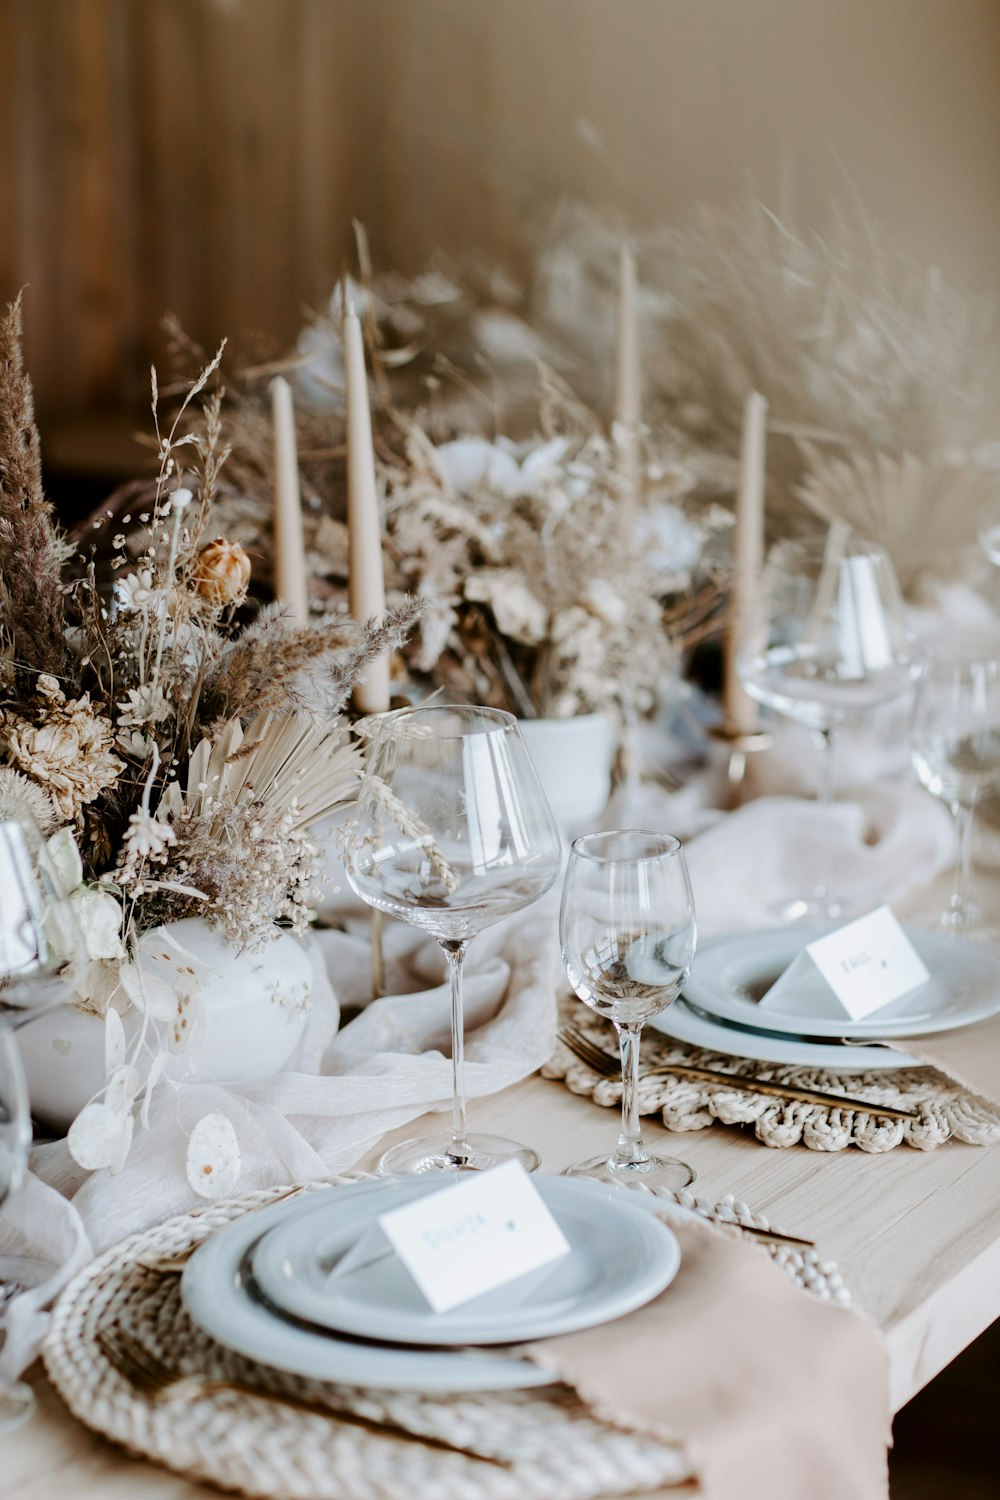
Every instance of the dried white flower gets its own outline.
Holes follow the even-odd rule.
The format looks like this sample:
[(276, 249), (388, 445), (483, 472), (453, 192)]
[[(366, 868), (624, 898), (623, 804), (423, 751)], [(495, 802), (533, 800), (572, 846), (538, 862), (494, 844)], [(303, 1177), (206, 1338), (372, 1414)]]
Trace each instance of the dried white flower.
[(120, 701), (117, 718), (119, 729), (138, 728), (160, 724), (172, 717), (174, 710), (159, 685), (144, 684), (127, 690)]
[(483, 569), (470, 575), (465, 582), (465, 596), (468, 600), (487, 604), (491, 610), (501, 634), (527, 645), (536, 645), (545, 639), (549, 622), (548, 609), (529, 588), (524, 578), (512, 569)]
[(55, 813), (51, 800), (41, 788), (21, 772), (3, 765), (0, 769), (0, 822), (11, 821), (32, 821), (44, 836), (55, 820)]

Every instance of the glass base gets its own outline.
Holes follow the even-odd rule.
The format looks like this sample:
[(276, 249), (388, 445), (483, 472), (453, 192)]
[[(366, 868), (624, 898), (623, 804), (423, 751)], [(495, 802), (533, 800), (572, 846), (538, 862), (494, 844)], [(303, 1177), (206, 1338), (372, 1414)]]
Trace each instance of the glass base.
[(621, 1186), (645, 1189), (666, 1189), (675, 1192), (687, 1187), (695, 1181), (696, 1173), (688, 1164), (671, 1157), (650, 1155), (640, 1162), (619, 1164), (614, 1157), (599, 1157), (590, 1159), (567, 1169), (564, 1176), (591, 1178)]
[(0, 1384), (0, 1433), (13, 1430), (29, 1420), (36, 1408), (36, 1398), (30, 1387), (21, 1381), (15, 1381), (9, 1384)]
[(482, 1171), (511, 1160), (518, 1160), (527, 1171), (534, 1171), (540, 1166), (540, 1157), (532, 1148), (499, 1136), (473, 1133), (466, 1136), (463, 1151), (456, 1150), (451, 1137), (426, 1137), (404, 1141), (388, 1149), (378, 1161), (377, 1174), (385, 1176), (404, 1176), (432, 1173)]
[(799, 899), (780, 909), (775, 915), (782, 924), (791, 924), (827, 925), (845, 918), (845, 911), (840, 902), (825, 893), (816, 892), (812, 897)]

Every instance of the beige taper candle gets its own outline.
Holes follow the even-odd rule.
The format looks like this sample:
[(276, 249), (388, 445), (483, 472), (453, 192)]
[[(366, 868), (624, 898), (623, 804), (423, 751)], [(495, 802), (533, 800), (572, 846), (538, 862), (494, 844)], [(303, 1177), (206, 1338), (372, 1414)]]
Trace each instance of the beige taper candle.
[(727, 635), (724, 693), (724, 716), (727, 729), (742, 733), (752, 733), (759, 724), (759, 706), (744, 690), (737, 669), (738, 658), (753, 642), (753, 636), (760, 629), (759, 608), (760, 571), (763, 560), (767, 402), (761, 394), (751, 391), (745, 399), (741, 443), (741, 475), (736, 511), (733, 570), (730, 605), (730, 623)]
[(616, 436), (628, 504), (638, 505), (641, 493), (641, 459), (640, 436), (641, 412), (641, 363), (637, 305), (637, 284), (635, 260), (630, 248), (623, 244), (620, 255), (615, 362), (614, 409)]
[(287, 606), (297, 624), (304, 625), (308, 618), (308, 592), (303, 533), (294, 410), (291, 387), (283, 377), (276, 377), (271, 384), (274, 455), (274, 589), (276, 598)]
[[(361, 324), (353, 309), (345, 314), (344, 337), (346, 402), (349, 556), (349, 606), (352, 617), (360, 623), (385, 614), (384, 578), (380, 512), (376, 480), (366, 366)], [(389, 664), (387, 655), (368, 665), (366, 681), (355, 686), (354, 705), (363, 713), (379, 713), (390, 708)]]

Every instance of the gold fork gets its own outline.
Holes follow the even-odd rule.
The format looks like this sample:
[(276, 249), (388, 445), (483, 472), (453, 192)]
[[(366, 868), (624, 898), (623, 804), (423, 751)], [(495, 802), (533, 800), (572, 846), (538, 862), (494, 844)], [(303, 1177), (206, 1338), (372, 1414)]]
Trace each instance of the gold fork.
[[(740, 1088), (777, 1098), (871, 1113), (895, 1120), (919, 1120), (920, 1112), (814, 1089), (802, 1088), (761, 1079), (754, 1075), (735, 1074), (712, 1068), (681, 1063), (668, 1063), (642, 1069), (642, 1077), (675, 1076)], [(580, 1060), (596, 1072), (610, 1078), (620, 1075), (620, 1061), (597, 1046), (576, 1030), (567, 1028), (557, 1032), (558, 1039)]]
[(174, 1369), (119, 1327), (98, 1329), (97, 1342), (107, 1359), (137, 1393), (155, 1404), (188, 1401), (219, 1392), (229, 1391), (262, 1399), (381, 1435), (397, 1436), (438, 1450), (461, 1453), (466, 1457), (510, 1468), (510, 1463), (502, 1458), (475, 1452), (432, 1435), (415, 1432), (397, 1422), (364, 1416), (354, 1411), (323, 1405), (287, 1392), (277, 1393), (238, 1379), (184, 1374)]

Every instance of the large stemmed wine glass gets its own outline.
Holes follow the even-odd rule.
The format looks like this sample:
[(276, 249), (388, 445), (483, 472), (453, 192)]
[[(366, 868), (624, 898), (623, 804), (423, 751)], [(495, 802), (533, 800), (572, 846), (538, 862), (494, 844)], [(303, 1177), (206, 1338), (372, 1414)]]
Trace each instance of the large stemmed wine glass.
[[(0, 1019), (0, 1206), (17, 1191), (24, 1176), (32, 1134), (27, 1089), (14, 1037), (9, 1027)], [(0, 1377), (0, 1433), (18, 1426), (31, 1415), (35, 1407), (35, 1399), (30, 1387), (20, 1380), (6, 1380)], [(6, 1307), (20, 1289), (15, 1282), (7, 1281), (5, 1261), (0, 1257), (0, 1330), (4, 1324)]]
[(911, 731), (911, 750), (914, 767), (923, 786), (950, 807), (958, 829), (959, 845), (954, 886), (950, 902), (936, 924), (948, 933), (964, 933), (980, 925), (981, 915), (971, 899), (971, 854), (974, 811), (984, 796), (1000, 786), (1000, 654), (984, 652), (982, 644), (957, 641), (930, 648), (923, 659), (915, 695)]
[[(780, 541), (772, 548), (762, 573), (760, 618), (753, 623), (737, 668), (747, 691), (754, 699), (811, 730), (821, 752), (820, 803), (828, 807), (834, 799), (833, 746), (836, 730), (908, 691), (916, 669), (899, 587), (890, 559), (882, 548), (855, 535), (846, 526), (834, 522), (825, 538)], [(842, 913), (825, 873), (810, 898), (802, 898), (783, 914), (786, 919), (833, 920)]]
[(428, 931), (440, 944), (447, 960), (451, 993), (453, 1096), (451, 1138), (407, 1140), (384, 1153), (378, 1171), (395, 1175), (440, 1170), (479, 1170), (516, 1157), (531, 1171), (540, 1161), (533, 1149), (502, 1138), (469, 1133), (465, 1121), (462, 965), (471, 940), (481, 930), (532, 903), (553, 885), (561, 868), (562, 842), (514, 716), (480, 706), (435, 704), (396, 711), (381, 718), (347, 839), (346, 868), (351, 887), (369, 905)]
[(635, 829), (585, 835), (572, 845), (562, 896), (560, 935), (563, 963), (572, 989), (583, 1002), (613, 1023), (620, 1039), (623, 1082), (621, 1130), (616, 1151), (609, 1156), (590, 1159), (570, 1169), (570, 1173), (618, 1183), (675, 1190), (688, 1186), (695, 1174), (688, 1165), (670, 1157), (649, 1155), (642, 1142), (638, 1113), (639, 1049), (643, 1023), (675, 1000), (689, 974), (696, 943), (695, 911), (688, 872), (680, 842), (669, 835)]

